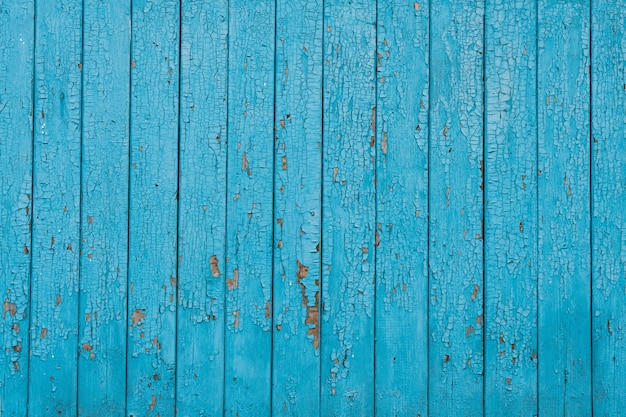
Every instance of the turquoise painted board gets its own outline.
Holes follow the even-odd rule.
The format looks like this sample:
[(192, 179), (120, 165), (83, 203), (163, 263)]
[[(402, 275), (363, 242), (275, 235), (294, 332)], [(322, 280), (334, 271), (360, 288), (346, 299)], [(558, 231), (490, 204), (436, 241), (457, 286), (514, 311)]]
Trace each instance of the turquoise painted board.
[(140, 415), (157, 416), (175, 416), (175, 402), (177, 259), (178, 155), (179, 89), (179, 2), (171, 0), (155, 3), (149, 0), (132, 0), (132, 20), (130, 125), (129, 246), (127, 326), (128, 324), (126, 414), (135, 417)]
[(593, 330), (592, 334), (593, 370), (593, 411), (596, 416), (622, 416), (626, 411), (626, 375), (622, 365), (626, 359), (624, 334), (626, 306), (624, 299), (624, 289), (626, 273), (626, 192), (626, 159), (625, 146), (626, 82), (624, 78), (626, 58), (626, 3), (622, 0), (593, 2), (591, 67), (592, 97), (591, 108), (592, 126), (591, 183), (592, 197), (592, 293)]
[(590, 11), (588, 1), (565, 2), (540, 0), (538, 12), (538, 137), (538, 254), (538, 398), (540, 415), (592, 415), (591, 386), (591, 358), (590, 201), (590, 82), (589, 77), (590, 55)]
[(626, 406), (622, 373), (622, 335), (624, 256), (623, 129), (625, 106), (624, 0), (584, 0), (353, 1), (135, 0), (131, 2), (0, 0), (0, 286), (3, 307), (0, 322), (0, 414), (9, 416), (386, 415), (454, 416), (621, 415)]
[(226, 255), (225, 276), (226, 280), (225, 345), (225, 413), (230, 416), (262, 416), (271, 414), (272, 301), (272, 252), (274, 157), (274, 112), (275, 4), (261, 0), (253, 5), (244, 0), (232, 0), (229, 6), (228, 143)]
[(535, 416), (537, 412), (537, 176), (536, 1), (511, 2), (503, 1), (487, 1), (485, 23), (485, 205), (485, 258), (485, 415), (502, 416), (503, 407), (510, 416)]
[(81, 240), (79, 333), (78, 392), (78, 416), (121, 416), (125, 414), (126, 368), (126, 297), (127, 291), (129, 142), (130, 4), (124, 5), (91, 0), (84, 2), (83, 23), (83, 56), (82, 71), (83, 81), (82, 114)]
[(430, 82), (429, 221), (429, 263), (430, 273), (429, 334), (429, 412), (431, 416), (482, 415), (483, 411), (483, 138), (483, 36), (484, 2), (458, 2), (431, 2), (430, 45)]
[(77, 360), (79, 296), (81, 193), (81, 105), (82, 5), (68, 0), (37, 2), (35, 38), (34, 122), (32, 257), (30, 320), (30, 355), (28, 408), (29, 416), (59, 415), (75, 415), (77, 408)]
[(274, 190), (274, 258), (273, 303), (272, 408), (276, 415), (320, 415), (320, 318), (319, 314), (321, 263), (321, 173), (322, 141), (323, 1), (279, 1), (276, 5), (275, 117)]
[(376, 288), (375, 413), (382, 416), (428, 415), (428, 314), (428, 207), (428, 182), (429, 26), (429, 2), (389, 1), (378, 1), (377, 37), (376, 178)]
[(16, 1), (0, 7), (0, 133), (0, 213), (0, 285), (2, 308), (0, 320), (0, 416), (26, 416), (28, 393), (29, 311), (30, 303), (29, 294), (31, 258), (32, 164), (33, 96), (34, 40), (34, 1)]
[(370, 415), (374, 413), (374, 388), (375, 274), (375, 229), (376, 211), (375, 188), (376, 144), (376, 1), (326, 1), (324, 5), (324, 100), (323, 145), (322, 290), (321, 356), (322, 364), (321, 415)]
[(181, 19), (180, 132), (178, 244), (178, 316), (177, 329), (176, 408), (178, 416), (211, 416), (221, 414), (224, 391), (224, 286), (226, 203), (226, 111), (228, 10), (226, 1), (207, 2), (194, 0), (182, 2)]

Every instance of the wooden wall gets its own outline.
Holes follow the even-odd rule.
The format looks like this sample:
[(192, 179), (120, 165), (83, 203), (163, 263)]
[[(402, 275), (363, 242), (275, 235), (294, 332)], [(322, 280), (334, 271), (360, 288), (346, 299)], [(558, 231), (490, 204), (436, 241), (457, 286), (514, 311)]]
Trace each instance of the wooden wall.
[(487, 416), (626, 416), (626, 262), (626, 0), (253, 0), (0, 0), (0, 303), (0, 415), (5, 416)]

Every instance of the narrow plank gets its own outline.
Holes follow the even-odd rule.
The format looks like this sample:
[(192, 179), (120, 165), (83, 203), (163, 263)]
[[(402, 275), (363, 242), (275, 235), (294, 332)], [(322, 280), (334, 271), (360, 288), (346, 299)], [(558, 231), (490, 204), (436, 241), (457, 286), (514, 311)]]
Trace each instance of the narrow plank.
[(126, 373), (126, 304), (128, 249), (129, 110), (130, 34), (130, 4), (106, 3), (96, 0), (86, 0), (84, 4), (82, 133), (83, 137), (82, 166), (82, 247), (80, 267), (79, 353), (78, 370), (78, 416), (123, 416), (125, 411)]
[(483, 30), (484, 1), (457, 2), (442, 1), (431, 4), (431, 71), (429, 191), (430, 213), (430, 238), (429, 247), (430, 281), (429, 407), (431, 416), (466, 415), (478, 416), (483, 414), (483, 239), (483, 177)]
[(322, 315), (321, 357), (322, 363), (321, 415), (372, 415), (374, 411), (375, 216), (376, 112), (376, 25), (376, 1), (362, 0), (349, 2), (329, 0), (324, 4), (324, 126), (323, 146)]
[(624, 188), (626, 177), (626, 166), (625, 141), (626, 81), (624, 77), (626, 66), (626, 51), (624, 47), (626, 40), (626, 2), (622, 0), (594, 1), (592, 5), (592, 90), (592, 193), (592, 223), (593, 331), (592, 335), (593, 369), (593, 410), (595, 416), (624, 416), (626, 400), (626, 372), (621, 365), (626, 359), (625, 323), (626, 311), (623, 294), (626, 263), (626, 194)]
[(503, 409), (512, 416), (531, 416), (537, 414), (537, 157), (536, 34), (536, 2), (532, 0), (513, 2), (499, 0), (486, 2), (485, 85), (485, 146), (486, 156), (485, 179), (485, 319), (486, 326), (485, 345), (485, 415), (502, 415)]
[(224, 384), (224, 289), (226, 190), (227, 54), (228, 8), (226, 0), (209, 2), (193, 0), (182, 2), (181, 41), (180, 179), (178, 234), (179, 270), (179, 293), (176, 402), (178, 416), (222, 415)]
[(386, 0), (378, 2), (377, 48), (378, 52), (377, 83), (377, 181), (376, 200), (378, 245), (376, 249), (376, 415), (384, 416), (409, 415), (427, 415), (428, 399), (428, 167), (429, 1), (413, 2)]
[(34, 175), (32, 241), (32, 277), (31, 290), (30, 357), (29, 415), (71, 415), (76, 413), (77, 402), (77, 372), (79, 255), (80, 247), (81, 141), (81, 100), (82, 4), (67, 0), (45, 1), (36, 4), (35, 82)]
[(590, 263), (590, 144), (589, 119), (590, 103), (589, 56), (590, 40), (589, 3), (583, 0), (567, 2), (540, 0), (538, 12), (538, 125), (539, 129), (538, 148), (538, 213), (539, 217), (538, 244), (539, 261), (538, 278), (538, 342), (539, 414), (544, 415), (592, 415), (591, 402)]
[(0, 142), (0, 236), (0, 288), (3, 306), (0, 324), (0, 416), (26, 416), (27, 410), (29, 340), (28, 336), (29, 322), (28, 310), (30, 305), (29, 295), (31, 256), (32, 170), (33, 89), (34, 47), (34, 2), (30, 0), (20, 0), (0, 5), (0, 131), (2, 135)]
[(320, 415), (320, 329), (319, 314), (321, 263), (321, 148), (322, 136), (323, 6), (322, 0), (281, 1), (277, 2), (276, 41), (276, 85), (275, 128), (276, 132), (274, 205), (274, 264), (273, 303), (274, 308), (273, 347), (273, 390), (272, 405), (277, 415)]
[(270, 415), (271, 395), (272, 313), (271, 309), (272, 267), (274, 108), (275, 3), (263, 1), (253, 4), (244, 0), (231, 0), (229, 7), (229, 36), (228, 143), (226, 261), (225, 276), (226, 280), (225, 379), (225, 410), (228, 415), (249, 416)]
[(130, 206), (128, 294), (127, 414), (131, 416), (148, 415), (173, 416), (175, 412), (176, 309), (177, 259), (178, 141), (179, 19), (180, 13), (178, 0), (169, 0), (156, 3), (149, 0), (132, 0), (131, 111), (130, 138)]

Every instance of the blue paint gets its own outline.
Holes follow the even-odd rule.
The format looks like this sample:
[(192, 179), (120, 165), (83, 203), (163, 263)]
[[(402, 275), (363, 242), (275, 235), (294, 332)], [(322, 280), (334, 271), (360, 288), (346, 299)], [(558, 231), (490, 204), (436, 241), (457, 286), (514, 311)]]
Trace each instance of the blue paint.
[(264, 1), (136, 0), (120, 4), (96, 0), (0, 1), (0, 348), (0, 414), (12, 416), (75, 415), (87, 416), (332, 415), (502, 415), (619, 415), (626, 405), (623, 370), (624, 256), (624, 61), (624, 1), (491, 0), (483, 1)]
[(125, 414), (126, 368), (126, 298), (127, 294), (129, 135), (130, 7), (116, 7), (97, 1), (86, 1), (83, 15), (84, 33), (83, 57), (82, 144), (82, 203), (81, 216), (80, 309), (78, 313), (79, 332), (78, 395), (78, 414), (82, 416), (121, 416)]
[(126, 415), (175, 416), (177, 244), (178, 168), (178, 125), (179, 121), (178, 102), (180, 13), (178, 1), (169, 0), (156, 4), (149, 0), (133, 0), (132, 5), (132, 23), (130, 125), (129, 256), (128, 282), (127, 393)]
[(31, 256), (32, 184), (33, 75), (34, 63), (34, 5), (33, 1), (15, 1), (0, 10), (0, 128), (2, 138), (0, 142), (0, 221), (0, 285), (2, 309), (0, 320), (0, 415), (13, 416), (25, 416), (28, 396), (29, 302)]
[(224, 379), (224, 280), (226, 195), (225, 191), (227, 130), (226, 125), (227, 51), (228, 10), (226, 1), (189, 1), (182, 4), (181, 25), (180, 143), (178, 242), (178, 299), (176, 391), (177, 416), (219, 415), (223, 407)]

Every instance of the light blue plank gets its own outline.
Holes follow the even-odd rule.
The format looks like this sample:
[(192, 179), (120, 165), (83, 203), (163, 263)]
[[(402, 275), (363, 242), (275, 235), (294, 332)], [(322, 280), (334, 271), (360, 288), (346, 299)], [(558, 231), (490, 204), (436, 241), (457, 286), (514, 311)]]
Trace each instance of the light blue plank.
[(273, 333), (273, 409), (275, 415), (319, 415), (320, 405), (320, 323), (319, 316), (321, 261), (321, 178), (323, 35), (323, 2), (319, 0), (283, 1), (277, 2), (275, 128), (276, 132), (274, 205), (274, 266), (273, 303), (275, 315)]
[(626, 412), (626, 370), (622, 368), (626, 360), (626, 343), (624, 331), (626, 327), (626, 306), (624, 302), (626, 267), (626, 145), (625, 139), (626, 125), (626, 80), (624, 76), (626, 68), (626, 2), (622, 0), (592, 2), (592, 105), (592, 194), (593, 207), (592, 229), (593, 301), (593, 408), (595, 416), (623, 416)]
[(378, 2), (377, 121), (377, 191), (377, 224), (376, 275), (377, 279), (376, 306), (376, 414), (380, 416), (428, 415), (428, 269), (428, 163), (429, 1), (413, 2), (386, 0)]
[(536, 7), (535, 0), (512, 2), (500, 0), (486, 2), (485, 107), (485, 145), (486, 157), (485, 180), (485, 320), (486, 327), (485, 346), (485, 415), (533, 416), (537, 414), (537, 184)]
[(225, 383), (225, 410), (227, 415), (250, 416), (269, 415), (271, 400), (271, 353), (272, 320), (271, 303), (272, 281), (272, 226), (273, 222), (274, 76), (275, 10), (274, 2), (263, 1), (252, 3), (245, 0), (231, 0), (229, 8), (228, 158), (226, 260), (225, 276), (226, 280)]
[(76, 400), (77, 362), (79, 258), (80, 244), (81, 144), (81, 99), (82, 5), (68, 0), (37, 2), (36, 9), (35, 83), (34, 183), (32, 238), (32, 276), (31, 295), (29, 416), (76, 414)]
[(431, 29), (430, 152), (429, 171), (430, 235), (429, 260), (430, 265), (429, 352), (429, 407), (431, 416), (482, 415), (483, 391), (483, 223), (483, 92), (483, 1), (438, 1), (431, 3)]
[(126, 371), (126, 310), (128, 230), (129, 120), (130, 23), (130, 4), (110, 3), (97, 0), (86, 0), (84, 4), (83, 23), (83, 92), (82, 115), (83, 142), (82, 159), (82, 238), (80, 294), (79, 329), (78, 396), (78, 414), (82, 416), (123, 416), (125, 411)]
[(226, 0), (210, 2), (191, 0), (182, 2), (180, 146), (180, 177), (178, 239), (179, 265), (179, 294), (176, 402), (178, 416), (221, 416), (223, 405), (224, 385), (224, 287), (226, 199), (226, 121), (228, 8)]
[(176, 308), (177, 262), (178, 144), (179, 16), (179, 2), (174, 0), (155, 2), (148, 0), (132, 0), (132, 48), (131, 79), (130, 172), (129, 287), (128, 304), (127, 415), (171, 416), (175, 415)]
[(324, 124), (323, 151), (322, 314), (321, 358), (322, 362), (322, 392), (321, 415), (370, 415), (374, 413), (375, 244), (376, 84), (376, 2), (370, 0), (348, 1), (325, 1), (324, 30)]
[(29, 329), (29, 292), (31, 259), (32, 165), (33, 94), (34, 14), (34, 2), (30, 0), (0, 2), (0, 226), (0, 285), (2, 308), (0, 321), (0, 416), (27, 416)]
[(569, 2), (540, 0), (538, 12), (538, 124), (539, 130), (538, 147), (538, 213), (539, 217), (538, 244), (539, 261), (538, 280), (538, 345), (539, 415), (591, 415), (591, 408), (590, 257), (590, 207), (589, 66), (590, 38), (589, 3), (583, 0)]

